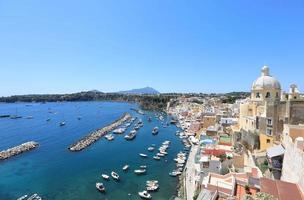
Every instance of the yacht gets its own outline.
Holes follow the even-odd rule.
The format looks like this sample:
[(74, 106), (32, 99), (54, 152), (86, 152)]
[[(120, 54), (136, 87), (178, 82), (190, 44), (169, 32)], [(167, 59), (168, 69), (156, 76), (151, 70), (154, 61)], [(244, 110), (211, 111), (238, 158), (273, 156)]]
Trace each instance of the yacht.
[(151, 193), (150, 195), (147, 191), (141, 191), (143, 192), (138, 192), (139, 196), (144, 199), (152, 199)]
[(105, 188), (103, 184), (104, 183), (96, 183), (96, 187), (98, 191), (103, 192), (105, 192)]
[(118, 174), (116, 172), (112, 171), (111, 174), (111, 175), (113, 179), (118, 181), (120, 178)]
[(158, 190), (159, 187), (158, 182), (159, 181), (147, 181), (146, 185), (147, 187), (146, 186), (147, 191), (154, 191)]

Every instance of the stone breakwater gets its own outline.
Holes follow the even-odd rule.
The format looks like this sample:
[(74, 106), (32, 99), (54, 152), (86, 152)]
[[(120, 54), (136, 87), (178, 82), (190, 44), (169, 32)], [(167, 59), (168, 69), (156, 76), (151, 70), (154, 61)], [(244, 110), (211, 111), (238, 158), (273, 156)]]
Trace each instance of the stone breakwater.
[(39, 146), (38, 142), (30, 141), (17, 146), (0, 152), (0, 160), (4, 160), (9, 158), (13, 156), (15, 156), (30, 150), (35, 148)]
[(92, 144), (108, 133), (124, 123), (132, 118), (132, 116), (128, 113), (126, 113), (123, 115), (117, 120), (109, 125), (95, 131), (86, 136), (82, 139), (81, 139), (77, 142), (69, 147), (69, 150), (72, 151), (80, 151), (84, 149)]

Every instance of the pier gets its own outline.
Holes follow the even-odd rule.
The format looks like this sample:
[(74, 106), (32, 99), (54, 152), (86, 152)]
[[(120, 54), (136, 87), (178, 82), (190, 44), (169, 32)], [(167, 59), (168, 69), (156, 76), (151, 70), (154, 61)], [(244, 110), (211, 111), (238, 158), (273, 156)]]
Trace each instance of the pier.
[(0, 152), (0, 160), (4, 160), (10, 158), (10, 157), (18, 155), (25, 152), (33, 149), (39, 146), (38, 142), (30, 141), (14, 147)]
[(69, 147), (69, 150), (72, 151), (80, 151), (84, 149), (92, 144), (108, 133), (132, 118), (132, 116), (128, 113), (126, 113), (123, 115), (117, 120), (109, 125), (95, 131), (94, 131), (85, 137)]

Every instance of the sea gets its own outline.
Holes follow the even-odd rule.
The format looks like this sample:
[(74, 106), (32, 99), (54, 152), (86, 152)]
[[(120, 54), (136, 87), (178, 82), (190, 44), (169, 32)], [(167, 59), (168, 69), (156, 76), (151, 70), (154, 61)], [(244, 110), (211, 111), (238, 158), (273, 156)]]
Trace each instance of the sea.
[[(145, 111), (145, 115), (138, 114), (134, 109), (138, 109), (138, 105), (133, 103), (111, 102), (55, 102), (53, 103), (6, 103), (0, 104), (0, 115), (8, 114), (22, 116), (20, 119), (0, 118), (0, 151), (33, 140), (40, 144), (38, 148), (0, 162), (0, 200), (14, 200), (23, 195), (30, 195), (36, 193), (43, 199), (54, 200), (93, 200), (98, 199), (119, 200), (140, 199), (137, 192), (144, 191), (146, 180), (158, 180), (160, 188), (157, 192), (152, 192), (152, 198), (158, 200), (167, 200), (176, 194), (177, 178), (169, 176), (169, 172), (175, 169), (174, 159), (179, 151), (184, 150), (181, 140), (175, 135), (178, 128), (173, 125), (163, 127), (161, 121), (155, 117), (158, 111)], [(126, 141), (123, 136), (132, 130), (133, 125), (122, 135), (115, 135), (113, 142), (102, 138), (81, 152), (70, 152), (67, 147), (91, 132), (107, 125), (119, 118), (124, 112), (129, 112), (133, 117), (137, 117), (142, 120), (144, 124), (133, 141)], [(170, 140), (171, 144), (167, 156), (158, 161), (152, 158), (157, 152), (150, 152), (146, 149), (153, 144), (158, 148), (166, 140)], [(112, 170), (116, 172), (122, 177), (118, 183), (113, 180), (106, 181), (102, 179), (101, 174), (110, 174)], [(147, 174), (142, 176), (135, 175), (133, 171), (142, 165), (147, 165)], [(106, 194), (99, 193), (95, 187), (95, 182), (103, 182), (106, 188)], [(159, 126), (159, 134), (154, 136), (151, 131), (155, 126)], [(121, 169), (127, 164), (131, 167), (126, 173)], [(144, 159), (139, 156), (140, 153), (148, 154), (148, 158)], [(164, 115), (164, 122), (170, 121), (170, 116)], [(66, 126), (58, 126), (61, 121), (66, 121)], [(152, 121), (147, 121), (150, 116)]]

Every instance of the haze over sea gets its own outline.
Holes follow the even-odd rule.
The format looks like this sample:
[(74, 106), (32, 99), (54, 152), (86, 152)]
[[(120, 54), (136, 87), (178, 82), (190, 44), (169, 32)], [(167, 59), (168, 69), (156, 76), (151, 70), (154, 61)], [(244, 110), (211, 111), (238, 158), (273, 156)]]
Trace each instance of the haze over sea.
[[(0, 104), (0, 114), (17, 114), (25, 118), (19, 119), (0, 118), (0, 151), (20, 144), (32, 140), (39, 142), (40, 146), (36, 149), (0, 162), (0, 200), (16, 199), (25, 194), (37, 193), (44, 199), (60, 200), (65, 199), (73, 200), (92, 199), (108, 199), (112, 200), (129, 199), (139, 199), (137, 192), (144, 190), (145, 182), (152, 179), (159, 180), (160, 190), (152, 194), (154, 199), (167, 200), (176, 193), (177, 178), (169, 177), (168, 173), (176, 167), (173, 159), (179, 151), (183, 149), (182, 143), (174, 133), (179, 129), (172, 125), (166, 128), (161, 127), (161, 122), (154, 117), (154, 112), (146, 112), (146, 115), (140, 115), (129, 108), (137, 108), (137, 104), (106, 102), (68, 102), (64, 103), (26, 103)], [(67, 147), (89, 133), (110, 123), (126, 112), (131, 113), (133, 117), (140, 117), (144, 123), (144, 127), (140, 129), (134, 141), (126, 141), (122, 135), (115, 135), (115, 141), (109, 142), (104, 137), (82, 152), (70, 152)], [(146, 150), (153, 143), (158, 148), (164, 140), (171, 140), (169, 155), (160, 161), (152, 160), (154, 154)], [(102, 173), (110, 174), (112, 170), (118, 172), (122, 180), (118, 183), (113, 181), (105, 182), (101, 177)], [(141, 165), (147, 165), (148, 169), (146, 176), (137, 176), (132, 172)], [(98, 192), (95, 187), (95, 182), (104, 182), (107, 190), (105, 195)], [(154, 137), (151, 133), (154, 126), (160, 127), (160, 133)], [(126, 164), (130, 164), (130, 172), (124, 173), (121, 168)], [(139, 153), (144, 153), (148, 155), (148, 159), (139, 158)], [(60, 121), (66, 121), (66, 126), (60, 127)], [(151, 123), (147, 121), (149, 116), (153, 119)], [(33, 119), (26, 119), (27, 116), (33, 116)], [(132, 129), (133, 125), (125, 132), (127, 133)], [(47, 122), (48, 117), (52, 120)], [(78, 120), (79, 115), (82, 119)]]

